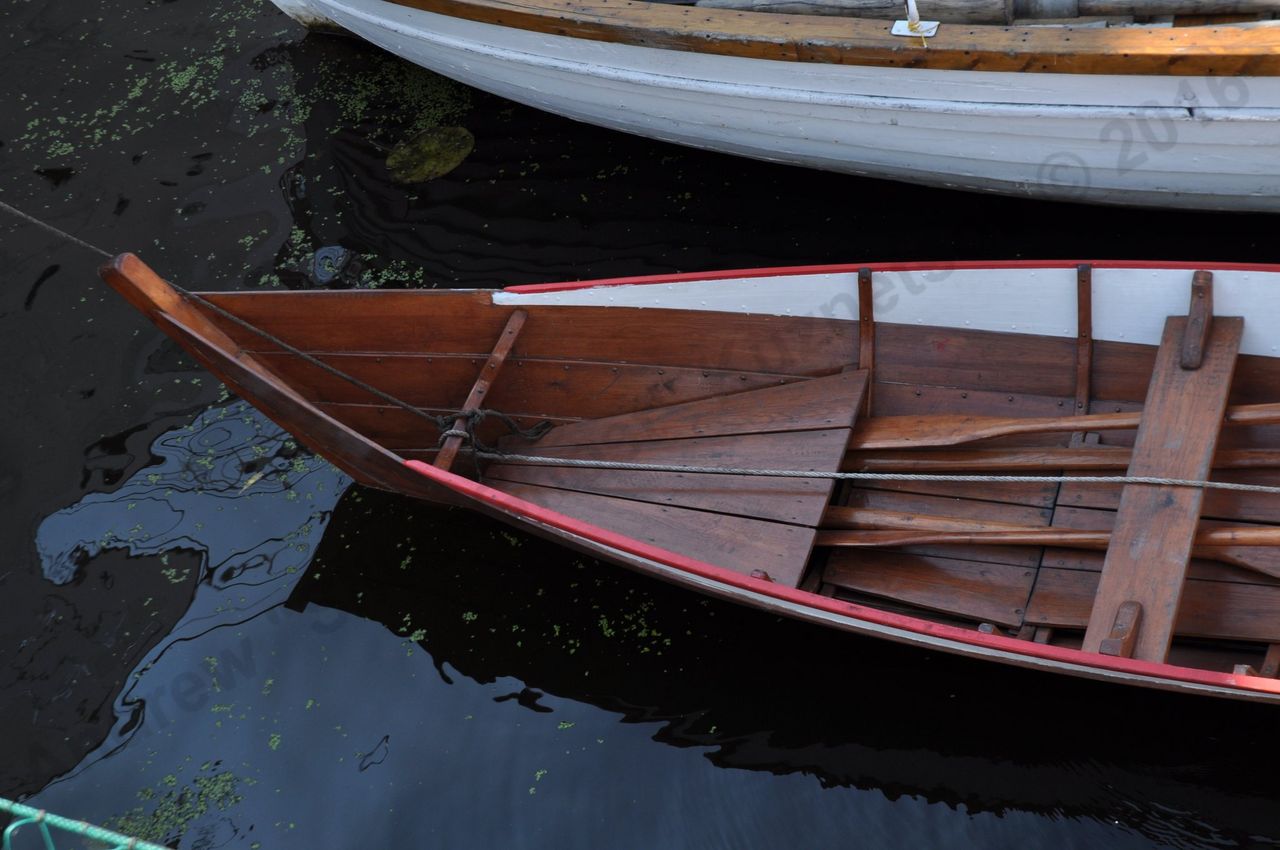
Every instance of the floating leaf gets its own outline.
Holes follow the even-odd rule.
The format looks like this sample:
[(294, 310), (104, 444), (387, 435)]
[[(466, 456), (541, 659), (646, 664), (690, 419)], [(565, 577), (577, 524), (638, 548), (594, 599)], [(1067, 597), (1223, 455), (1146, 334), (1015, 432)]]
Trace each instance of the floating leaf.
[(471, 132), (461, 126), (446, 126), (428, 129), (411, 139), (395, 146), (387, 158), (386, 163), (393, 179), (398, 183), (409, 184), (424, 182), (443, 176), (461, 164), (474, 148), (475, 140)]

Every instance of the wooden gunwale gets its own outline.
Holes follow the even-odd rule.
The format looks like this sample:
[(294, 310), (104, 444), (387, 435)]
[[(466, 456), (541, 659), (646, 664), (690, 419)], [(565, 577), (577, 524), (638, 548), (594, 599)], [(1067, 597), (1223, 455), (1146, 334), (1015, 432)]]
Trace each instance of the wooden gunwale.
[(625, 0), (530, 0), (518, 3), (507, 0), (391, 0), (398, 5), (476, 22), (560, 36), (653, 48), (769, 60), (890, 67), (1012, 72), (1200, 76), (1280, 76), (1280, 27), (1102, 28), (1052, 28), (944, 24), (924, 49), (917, 41), (890, 35), (891, 21), (734, 11)]

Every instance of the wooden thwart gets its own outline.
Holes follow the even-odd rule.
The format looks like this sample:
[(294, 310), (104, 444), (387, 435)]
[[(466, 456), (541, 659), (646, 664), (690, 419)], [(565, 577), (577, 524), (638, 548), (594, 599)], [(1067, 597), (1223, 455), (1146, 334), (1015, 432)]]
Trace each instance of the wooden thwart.
[[(1163, 663), (1168, 653), (1203, 500), (1203, 489), (1195, 488), (1128, 484), (1123, 491), (1112, 537), (1083, 644), (1084, 650), (1098, 652), (1111, 633), (1123, 604), (1134, 603), (1141, 607), (1143, 621), (1132, 647), (1135, 658)], [(1243, 329), (1241, 318), (1216, 318), (1212, 321), (1199, 368), (1193, 370), (1181, 368), (1189, 321), (1182, 317), (1169, 317), (1166, 322), (1135, 443), (1128, 475), (1205, 481), (1214, 456)]]

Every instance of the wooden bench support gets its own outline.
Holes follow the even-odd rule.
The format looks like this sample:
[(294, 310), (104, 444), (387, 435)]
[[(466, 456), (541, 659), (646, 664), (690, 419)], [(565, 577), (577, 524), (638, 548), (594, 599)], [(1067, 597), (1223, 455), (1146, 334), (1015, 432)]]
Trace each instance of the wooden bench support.
[[(465, 430), (467, 415), (480, 408), (489, 389), (499, 373), (519, 334), (527, 317), (525, 311), (517, 310), (510, 316), (491, 353), (476, 379), (461, 409), (461, 415), (456, 418), (452, 426), (452, 430)], [(437, 468), (449, 470), (462, 446), (462, 436), (448, 436), (441, 446), (434, 464)]]
[(874, 386), (875, 328), (873, 282), (872, 269), (864, 267), (858, 270), (859, 336), (859, 353), (858, 368), (868, 374), (868, 379), (861, 414), (867, 416), (871, 415), (873, 384)]
[(1118, 607), (1117, 614), (1110, 633), (1101, 643), (1100, 650), (1101, 654), (1118, 657), (1131, 657), (1141, 622), (1142, 608), (1138, 602), (1126, 601)]
[[(1203, 490), (1197, 488), (1145, 485), (1125, 485), (1083, 644), (1085, 651), (1101, 652), (1118, 621), (1121, 607), (1131, 602), (1141, 606), (1142, 620), (1132, 647), (1133, 658), (1161, 662), (1167, 657), (1203, 499)], [(1243, 329), (1241, 318), (1214, 318), (1209, 325), (1199, 369), (1182, 369), (1187, 341), (1198, 332), (1185, 317), (1170, 317), (1166, 322), (1128, 470), (1129, 475), (1206, 481), (1214, 456)]]

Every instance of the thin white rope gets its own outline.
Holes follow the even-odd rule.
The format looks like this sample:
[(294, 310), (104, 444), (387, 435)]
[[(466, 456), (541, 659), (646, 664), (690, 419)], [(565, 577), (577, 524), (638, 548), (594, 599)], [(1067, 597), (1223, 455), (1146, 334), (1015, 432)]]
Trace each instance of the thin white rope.
[(496, 452), (479, 452), (477, 456), (490, 460), (534, 465), (633, 471), (840, 480), (985, 483), (1073, 483), (1096, 484), (1136, 484), (1264, 493), (1280, 495), (1280, 486), (1275, 486), (1143, 476), (1059, 476), (884, 473), (742, 468), (736, 467), (710, 467), (508, 454)]

